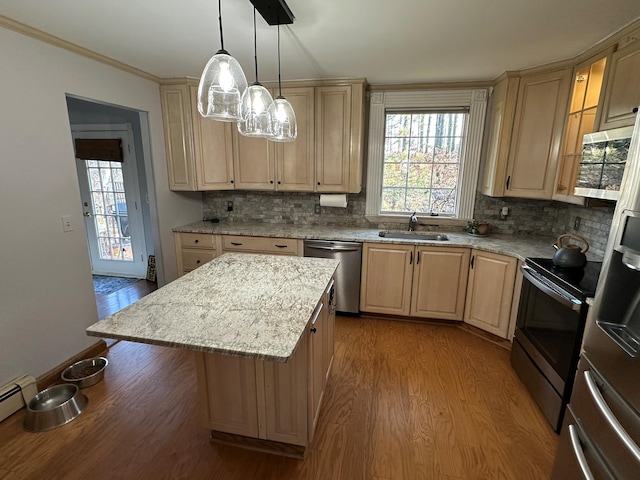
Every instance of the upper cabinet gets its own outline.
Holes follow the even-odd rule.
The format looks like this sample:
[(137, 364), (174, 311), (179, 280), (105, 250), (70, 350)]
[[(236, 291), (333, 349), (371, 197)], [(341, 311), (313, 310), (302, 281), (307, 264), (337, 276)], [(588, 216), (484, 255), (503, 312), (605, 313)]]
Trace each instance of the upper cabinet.
[(491, 196), (505, 196), (544, 199), (551, 199), (554, 189), (557, 166), (570, 86), (571, 68), (556, 71), (515, 76), (508, 76), (499, 81), (494, 90), (490, 115), (490, 125), (484, 169), (479, 184), (480, 193)]
[(233, 159), (231, 139), (232, 132), (231, 124), (207, 120), (201, 117), (197, 109), (197, 85), (187, 83), (160, 85), (168, 171), (170, 189), (194, 191), (201, 190), (218, 190), (233, 189)]
[(640, 106), (640, 52), (640, 32), (636, 32), (636, 34), (628, 37), (618, 45), (618, 49), (611, 56), (608, 76), (600, 120), (599, 130), (603, 130), (620, 127), (633, 125), (635, 120), (634, 109)]
[(364, 81), (324, 81), (318, 84), (303, 82), (283, 86), (283, 94), (294, 107), (298, 126), (298, 135), (295, 141), (286, 143), (270, 142), (262, 138), (243, 137), (237, 131), (235, 123), (218, 122), (202, 118), (197, 111), (196, 102), (197, 85), (191, 80), (184, 80), (179, 84), (161, 85), (163, 114), (170, 185), (171, 190), (222, 190), (226, 189), (337, 192), (357, 193), (361, 191), (364, 129)]
[(505, 196), (527, 198), (550, 199), (553, 193), (561, 138), (564, 124), (571, 79), (571, 68), (557, 71), (523, 76), (520, 81), (508, 161)]
[(555, 189), (552, 199), (578, 204), (584, 204), (584, 198), (573, 195), (578, 175), (578, 171), (582, 149), (583, 135), (594, 132), (600, 101), (607, 58), (603, 56), (595, 60), (591, 59), (579, 65), (574, 68), (572, 92), (565, 124), (563, 144), (557, 172)]

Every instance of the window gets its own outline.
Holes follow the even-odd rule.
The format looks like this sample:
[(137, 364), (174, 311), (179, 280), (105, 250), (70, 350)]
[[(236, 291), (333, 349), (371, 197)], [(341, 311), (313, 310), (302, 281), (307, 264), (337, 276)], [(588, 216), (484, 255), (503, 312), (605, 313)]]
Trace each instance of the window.
[(449, 113), (445, 112), (425, 113), (395, 112), (386, 114), (385, 128), (381, 212), (414, 212), (456, 215), (457, 189), (460, 165), (462, 142), (466, 117), (466, 113)]
[(484, 89), (465, 90), (398, 91), (374, 92), (371, 97), (366, 216), (372, 220), (385, 221), (406, 220), (406, 216), (414, 212), (437, 219), (467, 220), (472, 218), (477, 181), (488, 91)]

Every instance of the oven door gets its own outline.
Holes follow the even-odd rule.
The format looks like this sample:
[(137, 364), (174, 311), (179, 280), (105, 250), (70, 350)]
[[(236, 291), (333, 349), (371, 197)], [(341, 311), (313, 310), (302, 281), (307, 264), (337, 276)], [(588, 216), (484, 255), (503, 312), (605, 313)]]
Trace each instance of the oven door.
[(524, 276), (521, 296), (516, 325), (516, 339), (562, 398), (570, 390), (578, 359), (581, 339), (583, 334), (588, 305), (562, 289), (527, 265), (521, 267)]

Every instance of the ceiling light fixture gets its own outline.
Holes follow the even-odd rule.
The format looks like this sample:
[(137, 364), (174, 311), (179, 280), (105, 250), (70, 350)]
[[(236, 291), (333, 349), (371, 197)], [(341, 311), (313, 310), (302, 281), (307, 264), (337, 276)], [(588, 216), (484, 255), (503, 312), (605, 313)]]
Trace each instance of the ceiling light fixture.
[(237, 121), (241, 119), (241, 98), (247, 87), (246, 77), (239, 63), (224, 48), (221, 8), (221, 0), (218, 0), (219, 22), (221, 48), (209, 61), (206, 65), (200, 80), (198, 91), (198, 110), (203, 117), (221, 121)]
[(239, 133), (245, 136), (256, 137), (268, 137), (271, 120), (269, 113), (269, 108), (273, 101), (272, 97), (268, 90), (260, 84), (258, 77), (257, 42), (256, 23), (256, 8), (254, 7), (253, 21), (254, 23), (254, 48), (255, 70), (255, 82), (246, 89), (241, 99), (241, 111), (242, 117), (237, 126)]
[(294, 110), (291, 104), (282, 96), (281, 77), (280, 44), (280, 24), (278, 24), (278, 80), (279, 94), (269, 107), (269, 114), (271, 118), (268, 140), (279, 142), (290, 142), (295, 140), (297, 136), (297, 124)]

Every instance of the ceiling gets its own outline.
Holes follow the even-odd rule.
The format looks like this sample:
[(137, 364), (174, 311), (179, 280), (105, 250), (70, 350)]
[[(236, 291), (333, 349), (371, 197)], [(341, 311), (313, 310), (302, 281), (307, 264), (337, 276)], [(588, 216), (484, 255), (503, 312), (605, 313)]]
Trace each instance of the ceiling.
[[(321, 78), (364, 77), (373, 84), (492, 80), (506, 70), (516, 70), (574, 57), (640, 16), (640, 1), (633, 0), (286, 0), (296, 18), (294, 24), (281, 27), (282, 80)], [(206, 62), (220, 47), (216, 0), (110, 0), (106, 2), (67, 0), (0, 0), (0, 14), (159, 77), (189, 76), (199, 77)], [(249, 0), (222, 0), (225, 48), (241, 62), (249, 82), (254, 81), (252, 6)], [(271, 27), (258, 15), (258, 53), (260, 81), (277, 80), (276, 27)]]

